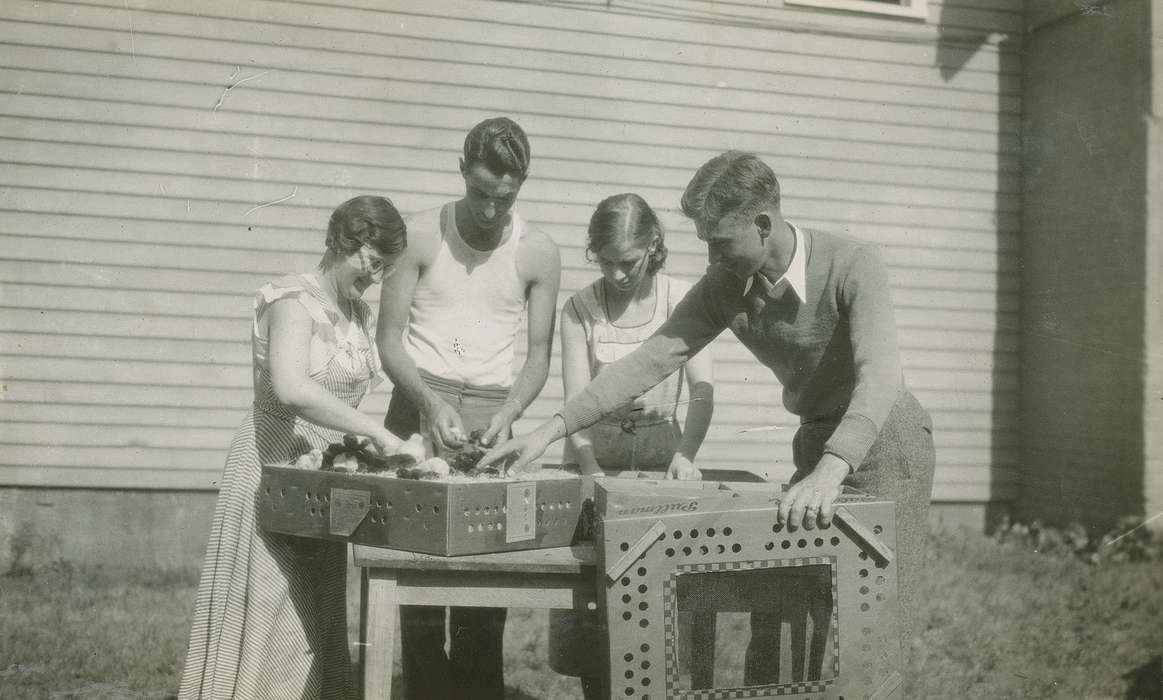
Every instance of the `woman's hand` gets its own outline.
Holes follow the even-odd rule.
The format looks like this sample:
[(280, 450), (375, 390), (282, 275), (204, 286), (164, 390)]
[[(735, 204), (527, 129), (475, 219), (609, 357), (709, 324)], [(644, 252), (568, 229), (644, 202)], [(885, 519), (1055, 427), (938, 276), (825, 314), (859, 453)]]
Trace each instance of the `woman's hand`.
[(694, 464), (681, 453), (676, 453), (672, 459), (666, 474), (666, 479), (671, 480), (697, 480), (701, 479), (701, 471), (693, 465)]
[(378, 453), (383, 456), (387, 456), (396, 453), (404, 442), (387, 429), (381, 429), (368, 436), (371, 440), (373, 446)]
[(541, 456), (552, 442), (564, 436), (564, 424), (559, 416), (555, 416), (550, 420), (544, 423), (532, 432), (509, 440), (504, 443), (489, 450), (477, 465), (480, 469), (494, 464), (509, 462), (506, 471), (522, 471), (532, 462)]
[(818, 525), (825, 528), (830, 524), (834, 510), (834, 503), (841, 493), (842, 482), (850, 472), (849, 465), (837, 456), (826, 452), (809, 475), (789, 488), (780, 501), (777, 520), (781, 525), (786, 523), (790, 531), (797, 529), (801, 522), (805, 529), (812, 530)]

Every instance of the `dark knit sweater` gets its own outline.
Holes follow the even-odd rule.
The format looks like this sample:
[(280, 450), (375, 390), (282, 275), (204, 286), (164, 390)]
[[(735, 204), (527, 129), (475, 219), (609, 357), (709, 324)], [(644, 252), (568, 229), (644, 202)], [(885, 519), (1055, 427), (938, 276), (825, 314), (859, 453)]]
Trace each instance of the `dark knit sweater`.
[(854, 469), (859, 467), (904, 388), (899, 361), (896, 330), (884, 263), (876, 246), (827, 233), (802, 229), (806, 240), (806, 301), (789, 290), (776, 300), (767, 295), (771, 285), (755, 284), (744, 294), (745, 282), (718, 267), (711, 267), (676, 308), (669, 320), (636, 351), (610, 366), (566, 405), (561, 414), (568, 434), (586, 428), (617, 407), (639, 396), (675, 371), (728, 327), (762, 364), (771, 369), (783, 387), (783, 405), (803, 421), (836, 426), (824, 449), (846, 461)]

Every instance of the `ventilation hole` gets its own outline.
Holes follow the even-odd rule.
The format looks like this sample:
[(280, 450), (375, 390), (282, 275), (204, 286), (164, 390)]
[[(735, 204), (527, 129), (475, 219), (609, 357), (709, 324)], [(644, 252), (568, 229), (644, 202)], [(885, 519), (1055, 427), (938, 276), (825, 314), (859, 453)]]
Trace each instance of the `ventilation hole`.
[(667, 548), (665, 551), (666, 556), (669, 557), (673, 557), (675, 554), (675, 550), (672, 548)]
[(799, 539), (797, 542), (797, 546), (800, 548), (805, 548), (808, 542), (804, 539)]
[(681, 531), (675, 530), (672, 534), (673, 538), (677, 540), (677, 539), (681, 539), (682, 535)]
[(692, 539), (694, 538), (698, 538), (699, 536), (699, 532), (697, 529), (694, 529), (690, 530), (689, 535)]
[(651, 681), (650, 677), (645, 677), (641, 679), (641, 683), (644, 687), (650, 685)]
[(772, 525), (772, 529), (771, 527), (773, 533), (777, 533), (781, 532), (783, 528), (781, 524), (777, 523)]
[(643, 643), (640, 647), (640, 651), (643, 653), (648, 653), (650, 650), (650, 645), (647, 643)]
[(741, 552), (742, 548), (741, 544), (735, 543), (737, 544), (733, 544), (731, 548), (732, 552), (737, 553)]
[(731, 536), (733, 531), (731, 527), (728, 526), (723, 528), (723, 532), (724, 536)]
[(721, 544), (717, 544), (717, 553), (722, 554), (725, 552), (725, 545)]
[(861, 578), (865, 578), (869, 576), (869, 573), (867, 569), (860, 569), (858, 573), (858, 574)]
[(869, 558), (867, 552), (862, 551), (858, 553), (858, 558), (862, 560), (866, 560)]
[(684, 555), (688, 556), (692, 553), (692, 549), (688, 546), (689, 547), (683, 547), (682, 551), (683, 551)]
[(862, 603), (860, 606), (860, 610), (863, 612), (867, 612), (870, 608), (869, 604), (867, 603)]
[(649, 606), (650, 605), (646, 602), (644, 601), (639, 603), (638, 607), (640, 611), (644, 611), (648, 610)]
[(787, 540), (785, 540), (781, 542), (781, 547), (786, 550), (791, 548), (791, 542)]
[(637, 589), (640, 594), (644, 594), (648, 592), (648, 587), (644, 584), (640, 584)]
[(649, 625), (649, 620), (644, 618), (639, 620), (639, 626), (642, 628), (647, 628)]
[(643, 567), (639, 567), (637, 570), (637, 574), (639, 577), (643, 577), (647, 574), (647, 570)]
[(873, 533), (878, 535), (883, 533), (883, 529), (881, 525), (875, 525), (873, 528)]
[(629, 578), (630, 577), (623, 577), (620, 582), (621, 582), (621, 585), (625, 586), (629, 586), (631, 582)]
[(774, 542), (767, 542), (764, 546), (765, 550), (769, 551), (773, 550), (775, 546)]
[(635, 675), (633, 670), (629, 669), (624, 672), (624, 677), (627, 679), (633, 679), (634, 675)]
[(620, 547), (621, 551), (626, 552), (629, 548), (629, 543), (625, 542), (621, 542)]
[(837, 537), (833, 536), (830, 540), (831, 545), (834, 546), (838, 546), (840, 543), (840, 539)]
[(869, 592), (869, 587), (867, 586), (861, 586), (859, 590), (862, 595), (867, 595)]
[(716, 529), (712, 527), (713, 528), (708, 528), (706, 531), (706, 535), (710, 537), (714, 537), (716, 533)]
[(635, 690), (631, 687), (627, 687), (625, 690), (625, 695), (627, 696), (631, 696), (634, 694)]
[(816, 537), (814, 541), (814, 545), (817, 547), (822, 547), (824, 543), (824, 539)]
[(626, 653), (623, 658), (628, 663), (632, 662), (634, 659), (634, 655), (631, 653)]
[(625, 604), (629, 604), (632, 598), (630, 594), (624, 594), (622, 597), (622, 602)]
[(699, 548), (701, 554), (705, 555), (709, 554), (709, 548), (704, 545)]
[(643, 660), (640, 665), (642, 670), (648, 670), (651, 666), (651, 664), (649, 660)]

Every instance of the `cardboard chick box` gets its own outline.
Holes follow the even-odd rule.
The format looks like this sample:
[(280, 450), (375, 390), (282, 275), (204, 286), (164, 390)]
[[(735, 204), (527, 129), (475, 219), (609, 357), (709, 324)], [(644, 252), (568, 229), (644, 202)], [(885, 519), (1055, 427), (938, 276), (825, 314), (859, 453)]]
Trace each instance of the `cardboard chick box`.
[(582, 477), (561, 470), (551, 469), (513, 478), (466, 481), (404, 479), (387, 476), (273, 466), (264, 466), (259, 494), (259, 526), (268, 532), (342, 541), (440, 555), (459, 555), (566, 546), (574, 542), (582, 507)]
[(895, 555), (895, 510), (893, 502), (862, 497), (842, 496), (830, 527), (790, 531), (776, 522), (782, 490), (779, 485), (602, 480), (595, 487), (600, 608), (607, 624), (610, 697), (635, 700), (747, 698), (847, 699), (897, 697), (902, 679)]

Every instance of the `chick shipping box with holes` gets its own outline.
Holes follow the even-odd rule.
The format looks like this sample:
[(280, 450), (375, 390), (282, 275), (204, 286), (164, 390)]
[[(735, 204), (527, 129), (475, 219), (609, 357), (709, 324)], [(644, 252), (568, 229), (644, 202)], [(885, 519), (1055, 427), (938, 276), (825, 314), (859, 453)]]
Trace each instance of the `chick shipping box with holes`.
[(567, 472), (546, 470), (527, 479), (464, 481), (419, 480), (278, 466), (264, 466), (259, 495), (259, 523), (264, 531), (443, 555), (459, 555), (564, 546), (573, 544), (582, 508), (582, 478)]
[(779, 698), (848, 700), (899, 697), (902, 675), (895, 553), (895, 508), (893, 502), (845, 495), (838, 501), (837, 516), (828, 528), (790, 531), (776, 522), (781, 489), (777, 484), (729, 484), (606, 480), (595, 484), (596, 534), (600, 607), (608, 628), (610, 697), (634, 700), (760, 698)]

